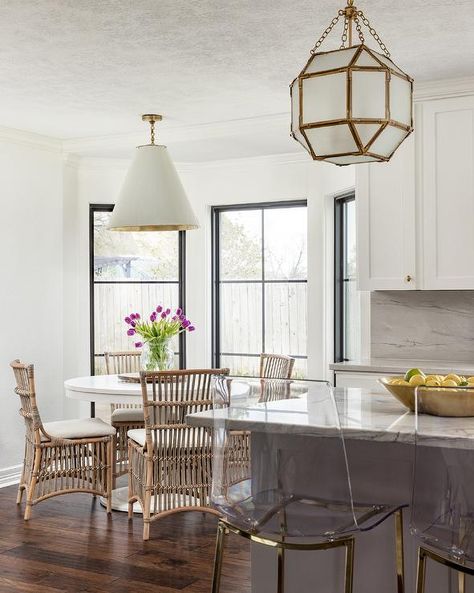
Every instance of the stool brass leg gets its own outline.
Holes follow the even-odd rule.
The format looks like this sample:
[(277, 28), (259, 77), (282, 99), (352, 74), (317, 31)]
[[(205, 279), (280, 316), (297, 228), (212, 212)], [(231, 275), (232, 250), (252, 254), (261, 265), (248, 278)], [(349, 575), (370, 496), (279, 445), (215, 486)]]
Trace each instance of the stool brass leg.
[(418, 551), (417, 576), (416, 589), (416, 593), (424, 593), (425, 582), (426, 566), (426, 554), (423, 548), (420, 547)]
[(219, 593), (220, 587), (221, 574), (223, 557), (226, 529), (225, 525), (219, 520), (217, 531), (216, 545), (214, 567), (212, 583), (212, 593)]
[(403, 523), (403, 513), (401, 509), (395, 513), (396, 546), (396, 556), (397, 578), (397, 593), (404, 593), (405, 587), (404, 553)]
[(461, 572), (458, 572), (458, 593), (465, 593), (465, 573)]
[(345, 580), (344, 593), (352, 593), (353, 585), (353, 576), (354, 554), (354, 539), (350, 537), (345, 544), (346, 548), (345, 569)]
[(285, 585), (285, 549), (284, 544), (287, 532), (287, 517), (286, 510), (287, 509), (283, 508), (281, 513), (279, 513), (280, 525), (280, 534), (283, 545), (278, 547), (277, 552), (277, 593), (284, 593)]
[(285, 577), (285, 549), (279, 545), (277, 552), (277, 559), (278, 563), (277, 574), (277, 593), (284, 593)]

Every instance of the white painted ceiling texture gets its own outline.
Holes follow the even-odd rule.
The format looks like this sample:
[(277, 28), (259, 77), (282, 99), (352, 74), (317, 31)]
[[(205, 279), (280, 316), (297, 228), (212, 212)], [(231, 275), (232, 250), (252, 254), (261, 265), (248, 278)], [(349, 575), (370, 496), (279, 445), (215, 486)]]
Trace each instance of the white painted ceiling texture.
[[(0, 5), (0, 125), (66, 139), (142, 132), (146, 142), (147, 131), (138, 114), (152, 111), (164, 114), (170, 128), (285, 114), (289, 111), (288, 84), (303, 66), (312, 45), (344, 2), (340, 0), (230, 0), (223, 2), (212, 0), (1, 0)], [(367, 15), (391, 51), (395, 61), (418, 80), (434, 80), (474, 75), (474, 0), (377, 0), (360, 0), (357, 4)], [(338, 48), (340, 28), (322, 49)], [(233, 156), (241, 156), (242, 150), (236, 143)], [(285, 129), (285, 143), (291, 146)]]

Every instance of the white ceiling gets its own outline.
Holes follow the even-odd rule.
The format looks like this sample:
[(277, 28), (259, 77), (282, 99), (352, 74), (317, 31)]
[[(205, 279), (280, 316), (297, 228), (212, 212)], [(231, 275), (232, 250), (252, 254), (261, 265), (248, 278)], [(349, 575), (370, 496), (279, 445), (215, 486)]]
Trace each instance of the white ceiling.
[[(146, 132), (138, 114), (152, 111), (163, 113), (172, 127), (288, 113), (288, 84), (302, 67), (314, 42), (344, 2), (336, 0), (174, 0), (3, 0), (0, 4), (0, 125), (26, 130), (64, 139), (113, 134)], [(363, 9), (391, 51), (395, 61), (419, 81), (474, 75), (474, 0), (378, 0), (360, 0), (357, 5)], [(339, 35), (335, 35), (327, 49), (337, 48)], [(240, 147), (233, 145), (235, 156), (242, 156)], [(285, 145), (292, 146), (285, 131)]]

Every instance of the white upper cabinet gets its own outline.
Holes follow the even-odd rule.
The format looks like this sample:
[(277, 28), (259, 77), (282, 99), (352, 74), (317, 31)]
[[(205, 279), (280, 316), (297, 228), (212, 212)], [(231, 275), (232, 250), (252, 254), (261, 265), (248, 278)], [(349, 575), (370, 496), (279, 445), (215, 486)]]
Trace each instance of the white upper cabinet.
[(420, 153), (420, 169), (421, 217), (419, 229), (422, 234), (423, 289), (474, 289), (474, 96), (467, 96), (426, 102), (422, 106), (422, 121)]
[(388, 164), (358, 165), (356, 169), (357, 240), (359, 288), (363, 290), (396, 290), (423, 289), (427, 290), (474, 289), (474, 94), (420, 102), (416, 106), (416, 131), (399, 149)]
[(416, 267), (416, 212), (415, 189), (415, 150), (414, 133), (401, 146), (389, 162), (360, 165), (356, 167), (357, 251), (358, 287), (361, 290), (405, 290), (419, 288)]

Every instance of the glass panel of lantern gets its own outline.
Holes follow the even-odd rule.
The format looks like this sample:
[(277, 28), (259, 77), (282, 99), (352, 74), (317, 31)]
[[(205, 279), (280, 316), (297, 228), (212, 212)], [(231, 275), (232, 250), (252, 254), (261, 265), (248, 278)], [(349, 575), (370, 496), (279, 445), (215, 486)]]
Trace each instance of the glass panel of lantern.
[(345, 71), (341, 73), (318, 75), (318, 76), (302, 79), (302, 94), (303, 98), (302, 109), (302, 125), (342, 119), (346, 118), (347, 110), (346, 90), (347, 84), (347, 75)]
[(317, 154), (328, 155), (338, 155), (350, 153), (357, 153), (359, 149), (348, 124), (341, 124), (306, 129), (305, 133), (313, 149), (317, 151)]

